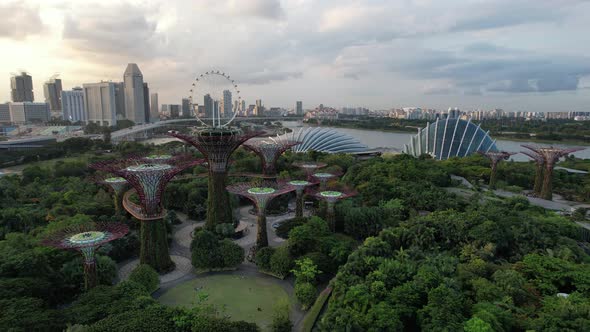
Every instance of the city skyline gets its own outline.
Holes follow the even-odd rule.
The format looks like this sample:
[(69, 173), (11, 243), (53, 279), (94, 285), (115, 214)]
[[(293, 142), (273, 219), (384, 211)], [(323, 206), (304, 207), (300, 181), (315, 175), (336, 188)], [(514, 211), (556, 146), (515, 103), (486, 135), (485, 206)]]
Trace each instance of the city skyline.
[[(82, 3), (65, 0), (56, 3), (29, 1), (12, 1), (0, 4), (0, 9), (9, 15), (0, 27), (0, 47), (11, 51), (2, 58), (0, 70), (0, 102), (10, 101), (10, 75), (24, 69), (32, 75), (36, 102), (41, 100), (43, 84), (58, 71), (65, 90), (103, 80), (119, 81), (127, 63), (137, 63), (152, 91), (158, 92), (160, 103), (176, 103), (188, 95), (189, 86), (196, 75), (208, 70), (217, 69), (230, 73), (240, 85), (242, 99), (249, 101), (263, 99), (267, 105), (293, 108), (297, 100), (302, 100), (308, 108), (321, 103), (335, 107), (358, 106), (380, 109), (407, 106), (416, 106), (443, 109), (454, 106), (464, 109), (488, 109), (499, 108), (524, 111), (588, 111), (590, 107), (590, 45), (579, 38), (590, 27), (585, 18), (590, 12), (590, 2), (571, 0), (549, 1), (409, 1), (325, 1), (319, 3), (307, 0), (278, 1), (270, 0), (234, 1), (180, 1), (141, 3), (125, 1), (107, 1)], [(200, 20), (194, 20), (194, 12), (199, 12)]]

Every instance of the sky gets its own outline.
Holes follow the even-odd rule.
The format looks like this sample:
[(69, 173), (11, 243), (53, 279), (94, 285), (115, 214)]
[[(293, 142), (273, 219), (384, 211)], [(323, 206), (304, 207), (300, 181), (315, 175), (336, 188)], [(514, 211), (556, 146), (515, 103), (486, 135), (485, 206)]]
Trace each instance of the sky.
[(0, 0), (0, 51), (0, 82), (0, 101), (9, 100), (9, 80), (11, 73), (26, 69), (33, 77), (36, 100), (43, 101), (42, 83), (58, 72), (65, 89), (103, 80), (121, 81), (128, 62), (138, 63), (151, 92), (158, 92), (160, 103), (180, 103), (180, 98), (190, 96), (189, 90), (196, 77), (209, 70), (220, 70), (230, 75), (239, 85), (240, 95), (250, 105), (259, 97), (266, 106), (293, 108), (297, 100), (302, 100), (305, 109), (322, 104), (335, 107), (367, 107), (373, 109), (416, 106), (430, 108), (490, 109), (495, 108), (517, 111), (590, 111), (590, 0), (248, 0), (176, 0), (148, 1)]

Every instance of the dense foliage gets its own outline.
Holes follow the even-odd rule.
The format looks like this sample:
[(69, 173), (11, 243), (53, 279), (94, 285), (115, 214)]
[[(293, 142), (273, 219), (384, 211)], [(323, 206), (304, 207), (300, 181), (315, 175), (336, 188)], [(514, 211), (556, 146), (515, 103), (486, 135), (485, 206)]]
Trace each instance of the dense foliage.
[(244, 249), (235, 243), (228, 239), (218, 239), (217, 235), (207, 230), (198, 230), (195, 234), (191, 243), (192, 259), (192, 264), (195, 268), (206, 270), (228, 268), (233, 268), (240, 264), (245, 258)]

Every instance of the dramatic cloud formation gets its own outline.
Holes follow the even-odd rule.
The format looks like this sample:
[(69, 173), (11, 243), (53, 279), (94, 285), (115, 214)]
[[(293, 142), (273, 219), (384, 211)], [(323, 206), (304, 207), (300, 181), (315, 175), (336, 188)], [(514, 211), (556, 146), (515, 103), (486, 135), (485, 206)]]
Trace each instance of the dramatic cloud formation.
[(0, 20), (0, 38), (6, 38), (22, 39), (30, 35), (42, 33), (43, 27), (39, 14), (38, 7), (28, 5), (19, 1), (12, 2), (4, 3), (0, 2), (0, 13), (2, 13), (2, 17)]

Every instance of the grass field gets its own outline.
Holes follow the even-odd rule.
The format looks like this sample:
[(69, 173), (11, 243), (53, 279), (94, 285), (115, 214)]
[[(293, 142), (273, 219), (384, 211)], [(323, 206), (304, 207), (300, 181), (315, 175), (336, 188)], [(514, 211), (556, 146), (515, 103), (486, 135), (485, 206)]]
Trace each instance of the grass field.
[(200, 294), (207, 294), (205, 303), (215, 305), (221, 312), (232, 320), (242, 320), (256, 323), (264, 330), (268, 330), (272, 321), (273, 307), (279, 301), (289, 301), (287, 293), (275, 280), (257, 277), (229, 275), (213, 275), (215, 276), (200, 277), (180, 284), (164, 293), (158, 300), (165, 305), (190, 307), (194, 306)]

